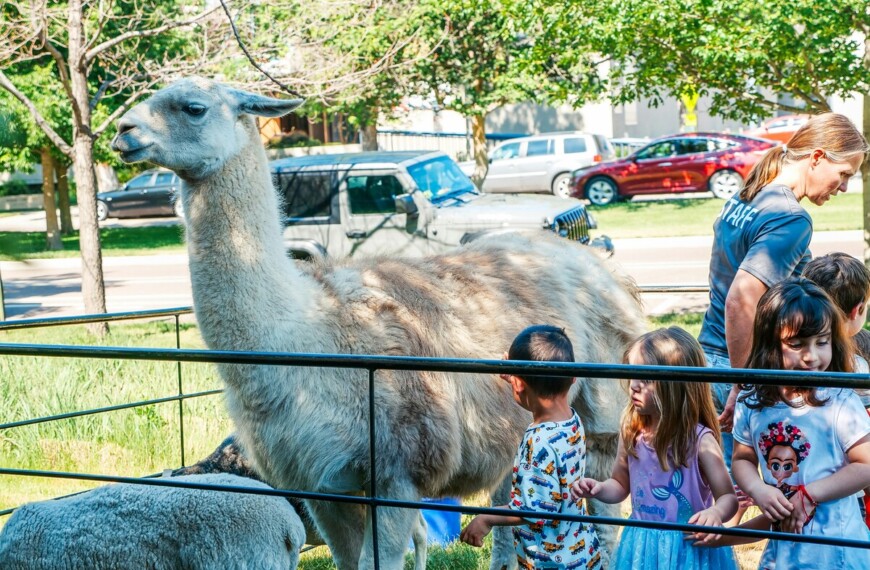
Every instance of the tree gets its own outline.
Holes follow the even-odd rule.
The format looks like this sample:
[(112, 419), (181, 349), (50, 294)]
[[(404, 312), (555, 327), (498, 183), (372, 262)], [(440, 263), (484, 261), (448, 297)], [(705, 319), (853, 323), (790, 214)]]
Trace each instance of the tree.
[[(99, 232), (96, 216), (95, 178), (93, 161), (95, 142), (137, 99), (162, 81), (182, 73), (195, 71), (222, 62), (230, 45), (226, 32), (219, 34), (221, 19), (212, 17), (221, 5), (202, 10), (200, 2), (148, 1), (137, 3), (113, 2), (88, 3), (81, 0), (58, 2), (16, 0), (3, 4), (0, 14), (0, 86), (21, 103), (51, 143), (72, 162), (78, 196), (82, 266), (82, 288), (86, 313), (103, 313), (106, 309)], [(51, 64), (53, 81), (52, 91), (63, 95), (65, 110), (71, 118), (71, 134), (66, 138), (51, 122), (46, 111), (20, 80), (35, 62)], [(96, 334), (105, 334), (109, 328), (104, 324), (90, 327)]]

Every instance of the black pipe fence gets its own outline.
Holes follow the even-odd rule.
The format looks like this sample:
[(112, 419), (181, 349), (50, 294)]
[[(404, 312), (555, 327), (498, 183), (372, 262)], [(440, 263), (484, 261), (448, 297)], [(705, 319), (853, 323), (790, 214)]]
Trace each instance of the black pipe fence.
[[(379, 507), (409, 508), (458, 512), (469, 514), (503, 514), (503, 510), (493, 508), (449, 505), (395, 500), (378, 496), (375, 468), (374, 397), (377, 370), (404, 370), (487, 374), (552, 375), (616, 379), (630, 378), (660, 381), (684, 381), (770, 385), (803, 385), (844, 388), (870, 388), (870, 374), (822, 373), (736, 369), (731, 370), (689, 367), (633, 366), (617, 364), (530, 362), (477, 359), (223, 351), (180, 349), (179, 316), (190, 313), (190, 309), (185, 307), (164, 310), (0, 322), (0, 331), (33, 327), (84, 324), (98, 321), (169, 317), (175, 318), (177, 349), (24, 344), (0, 343), (0, 355), (48, 358), (79, 358), (171, 361), (178, 363), (178, 393), (171, 396), (92, 409), (72, 411), (40, 418), (27, 418), (0, 424), (0, 432), (28, 425), (174, 401), (179, 401), (181, 460), (184, 465), (183, 404), (186, 399), (215, 396), (224, 390), (213, 390), (184, 394), (181, 374), (181, 362), (344, 368), (360, 369), (368, 371), (369, 424), (371, 480), (368, 497), (350, 496), (282, 489), (254, 489), (246, 487), (222, 486), (183, 482), (170, 478), (128, 477), (0, 467), (0, 475), (54, 478), (178, 487), (362, 504), (372, 509), (373, 539), (377, 545), (377, 511)], [(689, 532), (707, 532), (760, 539), (770, 539), (870, 549), (870, 542), (849, 539), (753, 530), (643, 521), (610, 517), (557, 515), (539, 512), (514, 511), (515, 515), (609, 525), (642, 527)], [(654, 286), (649, 292), (704, 292), (703, 286)], [(375, 568), (379, 567), (378, 550), (374, 548)], [(0, 516), (11, 514), (15, 508), (0, 511)]]

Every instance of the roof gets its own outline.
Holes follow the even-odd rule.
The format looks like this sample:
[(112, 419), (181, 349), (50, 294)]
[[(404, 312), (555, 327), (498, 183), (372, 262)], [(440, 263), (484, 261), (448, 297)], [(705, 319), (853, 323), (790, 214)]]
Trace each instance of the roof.
[(331, 167), (339, 165), (348, 166), (383, 164), (398, 164), (418, 158), (425, 155), (441, 155), (439, 151), (421, 150), (419, 151), (378, 151), (355, 153), (325, 154), (296, 157), (289, 157), (275, 160), (270, 163), (272, 167), (280, 169), (289, 168), (318, 167)]

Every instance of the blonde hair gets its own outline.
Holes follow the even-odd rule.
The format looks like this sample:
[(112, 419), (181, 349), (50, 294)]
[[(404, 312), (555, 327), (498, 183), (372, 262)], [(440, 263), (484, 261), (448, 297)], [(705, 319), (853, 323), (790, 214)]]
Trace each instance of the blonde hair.
[[(710, 384), (702, 382), (653, 382), (653, 399), (660, 416), (659, 423), (650, 443), (655, 451), (662, 469), (667, 471), (678, 466), (687, 466), (690, 459), (695, 455), (697, 442), (696, 426), (700, 424), (710, 429), (719, 442), (721, 438), (717, 415), (714, 408)], [(706, 361), (701, 346), (695, 338), (682, 328), (670, 327), (646, 333), (633, 342), (624, 355), (623, 360), (628, 365), (630, 354), (636, 353), (644, 365), (706, 367)], [(633, 404), (629, 403), (623, 415), (621, 433), (626, 452), (637, 458), (636, 441), (642, 431), (650, 427), (650, 417), (639, 414)]]
[(764, 186), (770, 183), (781, 171), (783, 164), (799, 161), (807, 157), (817, 148), (825, 151), (827, 159), (834, 162), (845, 162), (856, 154), (864, 154), (870, 151), (870, 146), (862, 134), (848, 118), (843, 115), (829, 112), (811, 117), (805, 124), (798, 129), (784, 147), (772, 147), (752, 169), (739, 196), (742, 201), (750, 202)]

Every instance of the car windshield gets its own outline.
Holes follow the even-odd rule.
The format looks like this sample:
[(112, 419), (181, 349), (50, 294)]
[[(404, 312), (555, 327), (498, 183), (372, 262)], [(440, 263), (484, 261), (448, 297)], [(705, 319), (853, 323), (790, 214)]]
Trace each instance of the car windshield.
[(476, 188), (470, 179), (464, 174), (453, 160), (446, 156), (442, 156), (412, 165), (407, 168), (408, 172), (418, 187), (431, 201), (436, 202), (449, 196), (469, 192), (475, 192)]

